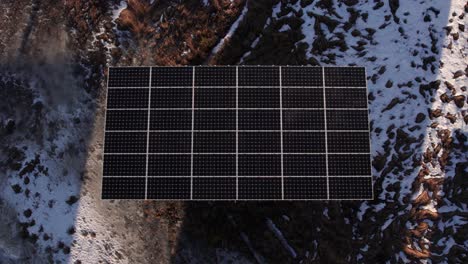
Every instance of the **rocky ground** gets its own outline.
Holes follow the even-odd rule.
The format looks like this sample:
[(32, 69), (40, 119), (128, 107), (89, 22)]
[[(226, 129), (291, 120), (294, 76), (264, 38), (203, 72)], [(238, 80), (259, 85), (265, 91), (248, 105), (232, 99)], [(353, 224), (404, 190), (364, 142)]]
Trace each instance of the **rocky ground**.
[[(356, 0), (293, 0), (289, 1), (197, 0), (179, 1), (159, 0), (66, 1), (8, 0), (0, 2), (0, 235), (0, 263), (359, 263), (403, 262), (428, 263), (463, 263), (468, 261), (467, 224), (468, 177), (467, 22), (468, 2), (461, 0), (442, 1)], [(364, 202), (199, 203), (132, 201), (100, 201), (100, 195), (106, 67), (110, 65), (196, 65), (200, 64), (353, 65), (366, 66), (368, 79), (375, 200)]]

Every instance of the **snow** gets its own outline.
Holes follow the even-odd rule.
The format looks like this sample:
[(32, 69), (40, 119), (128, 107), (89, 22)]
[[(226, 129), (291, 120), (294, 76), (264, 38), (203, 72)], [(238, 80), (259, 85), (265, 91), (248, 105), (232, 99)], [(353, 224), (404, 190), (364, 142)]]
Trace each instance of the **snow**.
[(295, 250), (291, 247), (282, 233), (276, 226), (271, 219), (268, 218), (267, 220), (267, 224), (270, 230), (274, 233), (277, 238), (281, 243), (283, 246), (289, 253), (292, 257), (292, 258), (296, 258), (297, 256), (297, 254)]
[[(114, 21), (119, 17), (121, 12), (125, 9), (127, 8), (127, 1), (125, 0), (121, 0), (119, 4), (112, 12), (112, 20)], [(153, 2), (154, 1), (151, 1), (151, 5)]]
[(217, 54), (225, 44), (232, 36), (234, 34), (240, 23), (244, 18), (247, 13), (248, 9), (248, 5), (247, 2), (244, 6), (242, 11), (241, 12), (241, 13), (237, 19), (231, 26), (227, 33), (213, 49), (212, 52), (212, 54)]
[(291, 28), (288, 24), (284, 24), (279, 30), (279, 32), (283, 32), (291, 30)]

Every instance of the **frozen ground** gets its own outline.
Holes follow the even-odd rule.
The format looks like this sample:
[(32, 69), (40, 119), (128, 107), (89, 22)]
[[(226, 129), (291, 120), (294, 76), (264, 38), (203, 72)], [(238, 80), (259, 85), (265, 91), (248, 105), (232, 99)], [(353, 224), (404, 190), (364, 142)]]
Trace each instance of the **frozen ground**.
[[(65, 4), (36, 1), (8, 1), (0, 3), (0, 94), (3, 101), (0, 108), (0, 263), (58, 262), (65, 263), (184, 263), (189, 261), (196, 263), (264, 262), (268, 263), (361, 262), (365, 263), (408, 261), (443, 263), (467, 262), (467, 208), (466, 204), (468, 114), (467, 91), (467, 1), (407, 1), (321, 0), (317, 1), (247, 1), (190, 1), (183, 5), (176, 2), (114, 1), (102, 5), (84, 1), (69, 1)], [(137, 201), (103, 201), (99, 200), (101, 180), (105, 69), (107, 65), (137, 65), (173, 56), (175, 65), (178, 60), (196, 64), (205, 61), (221, 64), (305, 64), (365, 66), (368, 74), (369, 106), (372, 123), (372, 146), (375, 201), (360, 203), (299, 203), (225, 204), (161, 203)], [(190, 27), (186, 21), (206, 23), (206, 32), (197, 28), (187, 35), (177, 31), (177, 27)], [(119, 18), (124, 10), (141, 15), (134, 21), (123, 21)], [(206, 44), (207, 50), (194, 49), (190, 42)], [(220, 15), (204, 17), (205, 12)], [(136, 26), (123, 27), (119, 23)], [(218, 19), (210, 24), (207, 19)]]

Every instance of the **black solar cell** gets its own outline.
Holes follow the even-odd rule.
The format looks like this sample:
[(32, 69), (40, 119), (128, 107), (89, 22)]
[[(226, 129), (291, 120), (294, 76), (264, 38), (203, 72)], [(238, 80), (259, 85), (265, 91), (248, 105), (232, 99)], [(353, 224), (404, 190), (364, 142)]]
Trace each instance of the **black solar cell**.
[(192, 108), (192, 88), (151, 88), (151, 108)]
[(368, 114), (367, 110), (327, 110), (327, 130), (368, 130)]
[(194, 177), (193, 180), (193, 199), (200, 200), (232, 200), (236, 199), (236, 177)]
[(238, 176), (281, 176), (281, 154), (269, 155), (262, 155), (256, 154), (254, 155), (239, 155), (238, 162), (239, 169)]
[(104, 177), (102, 185), (102, 199), (145, 199), (145, 188), (146, 177)]
[(284, 178), (284, 199), (298, 200), (319, 199), (323, 200), (327, 199), (327, 177), (291, 177), (287, 178)]
[(150, 83), (150, 67), (113, 67), (109, 68), (108, 87), (149, 87)]
[(146, 153), (147, 143), (147, 132), (107, 132), (105, 135), (105, 143), (104, 147), (107, 153)]
[(236, 110), (197, 110), (193, 112), (195, 113), (194, 120), (194, 129), (197, 130), (236, 130)]
[(111, 111), (107, 111), (106, 118), (106, 131), (117, 130), (147, 130), (148, 122), (148, 110), (113, 110)]
[(148, 108), (149, 94), (149, 88), (142, 88), (124, 89), (121, 88), (117, 89), (109, 89), (107, 99), (107, 109), (130, 108)]
[(238, 129), (241, 130), (280, 130), (281, 126), (280, 125), (280, 110), (238, 110)]
[(202, 155), (198, 154), (193, 156), (193, 176), (236, 176), (236, 154), (224, 155)]
[(190, 199), (191, 187), (191, 177), (148, 177), (147, 196), (148, 199), (169, 200), (186, 200)]
[(282, 86), (287, 87), (292, 86), (299, 87), (323, 87), (323, 76), (321, 67), (281, 67)]
[(283, 101), (282, 99), (283, 108), (324, 108), (323, 89), (316, 88), (282, 88), (282, 93)]

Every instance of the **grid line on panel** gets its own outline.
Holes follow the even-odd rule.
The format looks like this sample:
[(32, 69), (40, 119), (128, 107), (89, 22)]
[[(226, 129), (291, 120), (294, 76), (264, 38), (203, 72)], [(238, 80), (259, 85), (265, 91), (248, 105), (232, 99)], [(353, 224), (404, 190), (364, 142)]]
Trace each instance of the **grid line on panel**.
[(325, 80), (325, 70), (326, 69), (322, 68), (323, 88), (324, 112), (324, 119), (325, 139), (325, 154), (326, 170), (326, 174), (327, 180), (326, 184), (327, 188), (327, 199), (330, 199), (330, 195), (329, 178), (328, 158), (328, 152), (327, 125), (327, 119), (326, 100)]
[(152, 73), (152, 69), (150, 66), (149, 73), (149, 85), (148, 90), (149, 88), (148, 95), (148, 115), (147, 132), (146, 157), (146, 161), (145, 190), (145, 200), (147, 199), (148, 185), (148, 180), (149, 156), (149, 152), (150, 132), (150, 126), (151, 100), (151, 87)]
[(193, 176), (194, 168), (193, 170), (194, 156), (193, 152), (194, 146), (194, 133), (195, 113), (195, 67), (192, 67), (192, 105), (191, 112), (192, 110), (191, 130), (191, 154), (190, 183), (190, 200), (194, 199), (193, 198)]
[(282, 99), (282, 74), (281, 70), (282, 68), (280, 65), (279, 70), (279, 89), (280, 97), (279, 95), (280, 103), (280, 131), (281, 135), (280, 136), (281, 162), (280, 166), (281, 170), (281, 199), (284, 200), (284, 164), (283, 159), (284, 161), (283, 148), (283, 118)]
[(238, 185), (239, 169), (239, 165), (238, 167), (239, 161), (239, 152), (238, 147), (239, 143), (238, 136), (239, 131), (238, 127), (239, 119), (238, 98), (238, 66), (236, 66), (236, 163), (235, 167), (236, 179), (236, 201), (238, 198)]

